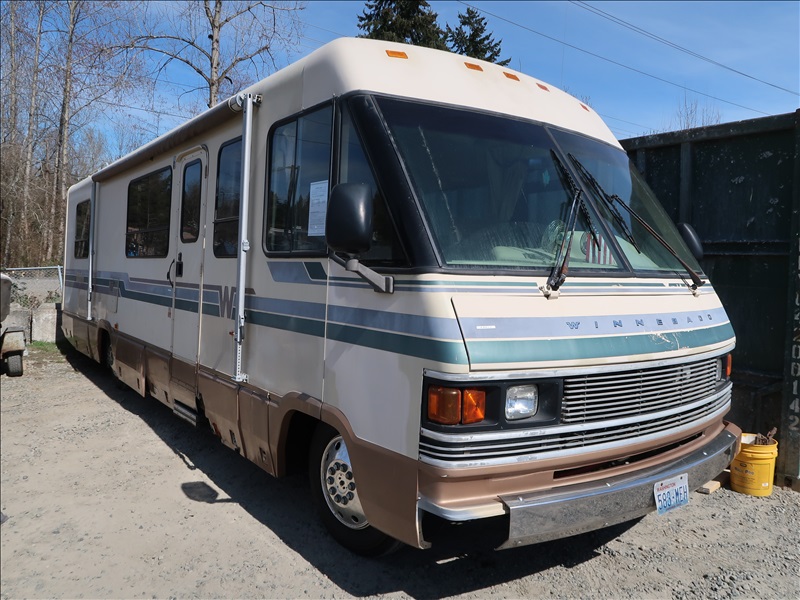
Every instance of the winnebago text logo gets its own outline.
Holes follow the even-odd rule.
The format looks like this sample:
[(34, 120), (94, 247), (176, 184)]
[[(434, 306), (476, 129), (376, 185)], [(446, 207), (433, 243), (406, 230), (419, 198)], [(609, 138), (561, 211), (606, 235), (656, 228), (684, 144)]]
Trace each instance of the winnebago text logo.
[(714, 321), (714, 316), (710, 313), (703, 314), (686, 315), (654, 317), (650, 316), (642, 317), (599, 319), (587, 321), (565, 321), (566, 326), (571, 330), (590, 329), (625, 330), (641, 328), (654, 328), (688, 325), (695, 325), (701, 323), (709, 323)]

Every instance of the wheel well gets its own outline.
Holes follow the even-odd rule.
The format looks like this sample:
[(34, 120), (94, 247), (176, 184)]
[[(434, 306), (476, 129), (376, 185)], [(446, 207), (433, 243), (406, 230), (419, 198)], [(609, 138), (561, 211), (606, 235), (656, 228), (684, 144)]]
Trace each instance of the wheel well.
[(111, 343), (110, 336), (108, 331), (102, 328), (98, 329), (98, 343), (97, 347), (98, 351), (98, 355), (97, 359), (100, 364), (103, 365), (105, 364), (106, 349)]
[(305, 471), (307, 467), (309, 449), (312, 437), (319, 421), (311, 416), (295, 411), (291, 416), (281, 454), (278, 461), (278, 472), (283, 475), (290, 475)]

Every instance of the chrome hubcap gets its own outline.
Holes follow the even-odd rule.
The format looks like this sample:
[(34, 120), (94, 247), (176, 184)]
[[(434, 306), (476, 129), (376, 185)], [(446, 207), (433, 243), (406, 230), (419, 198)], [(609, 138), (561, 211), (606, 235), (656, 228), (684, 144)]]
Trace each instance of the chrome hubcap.
[(347, 449), (342, 437), (337, 435), (329, 442), (324, 451), (320, 467), (320, 479), (326, 502), (330, 510), (342, 524), (352, 529), (363, 529), (369, 525), (360, 503)]

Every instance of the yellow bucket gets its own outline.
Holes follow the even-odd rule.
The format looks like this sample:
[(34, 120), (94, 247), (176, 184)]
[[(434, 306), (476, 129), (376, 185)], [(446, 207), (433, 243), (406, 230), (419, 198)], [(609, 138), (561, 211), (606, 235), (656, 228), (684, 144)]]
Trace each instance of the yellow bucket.
[(730, 480), (732, 489), (737, 492), (755, 496), (768, 496), (772, 494), (776, 460), (778, 453), (778, 442), (774, 440), (769, 445), (755, 445), (756, 434), (742, 434), (742, 440), (741, 449), (732, 462), (730, 468)]

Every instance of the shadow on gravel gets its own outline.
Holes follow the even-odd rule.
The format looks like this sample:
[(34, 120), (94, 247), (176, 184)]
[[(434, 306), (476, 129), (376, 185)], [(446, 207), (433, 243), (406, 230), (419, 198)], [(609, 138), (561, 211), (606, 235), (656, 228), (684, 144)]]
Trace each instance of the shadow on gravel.
[[(218, 498), (216, 490), (189, 482), (180, 484), (188, 498), (202, 502), (235, 502), (276, 534), (286, 545), (299, 554), (344, 591), (355, 596), (368, 596), (400, 592), (414, 598), (434, 598), (477, 592), (555, 567), (571, 568), (599, 556), (598, 548), (627, 530), (632, 524), (626, 524), (563, 540), (497, 552), (490, 550), (465, 550), (461, 548), (435, 548), (425, 551), (408, 547), (381, 559), (363, 559), (343, 549), (329, 537), (316, 518), (305, 475), (295, 475), (279, 480), (272, 478), (256, 466), (221, 444), (210, 431), (198, 430), (174, 416), (166, 406), (151, 398), (144, 398), (117, 381), (105, 370), (67, 345), (59, 346), (68, 363), (83, 374), (124, 409), (141, 418), (183, 461), (189, 470), (199, 469), (229, 498)], [(505, 596), (516, 596), (512, 587)]]

